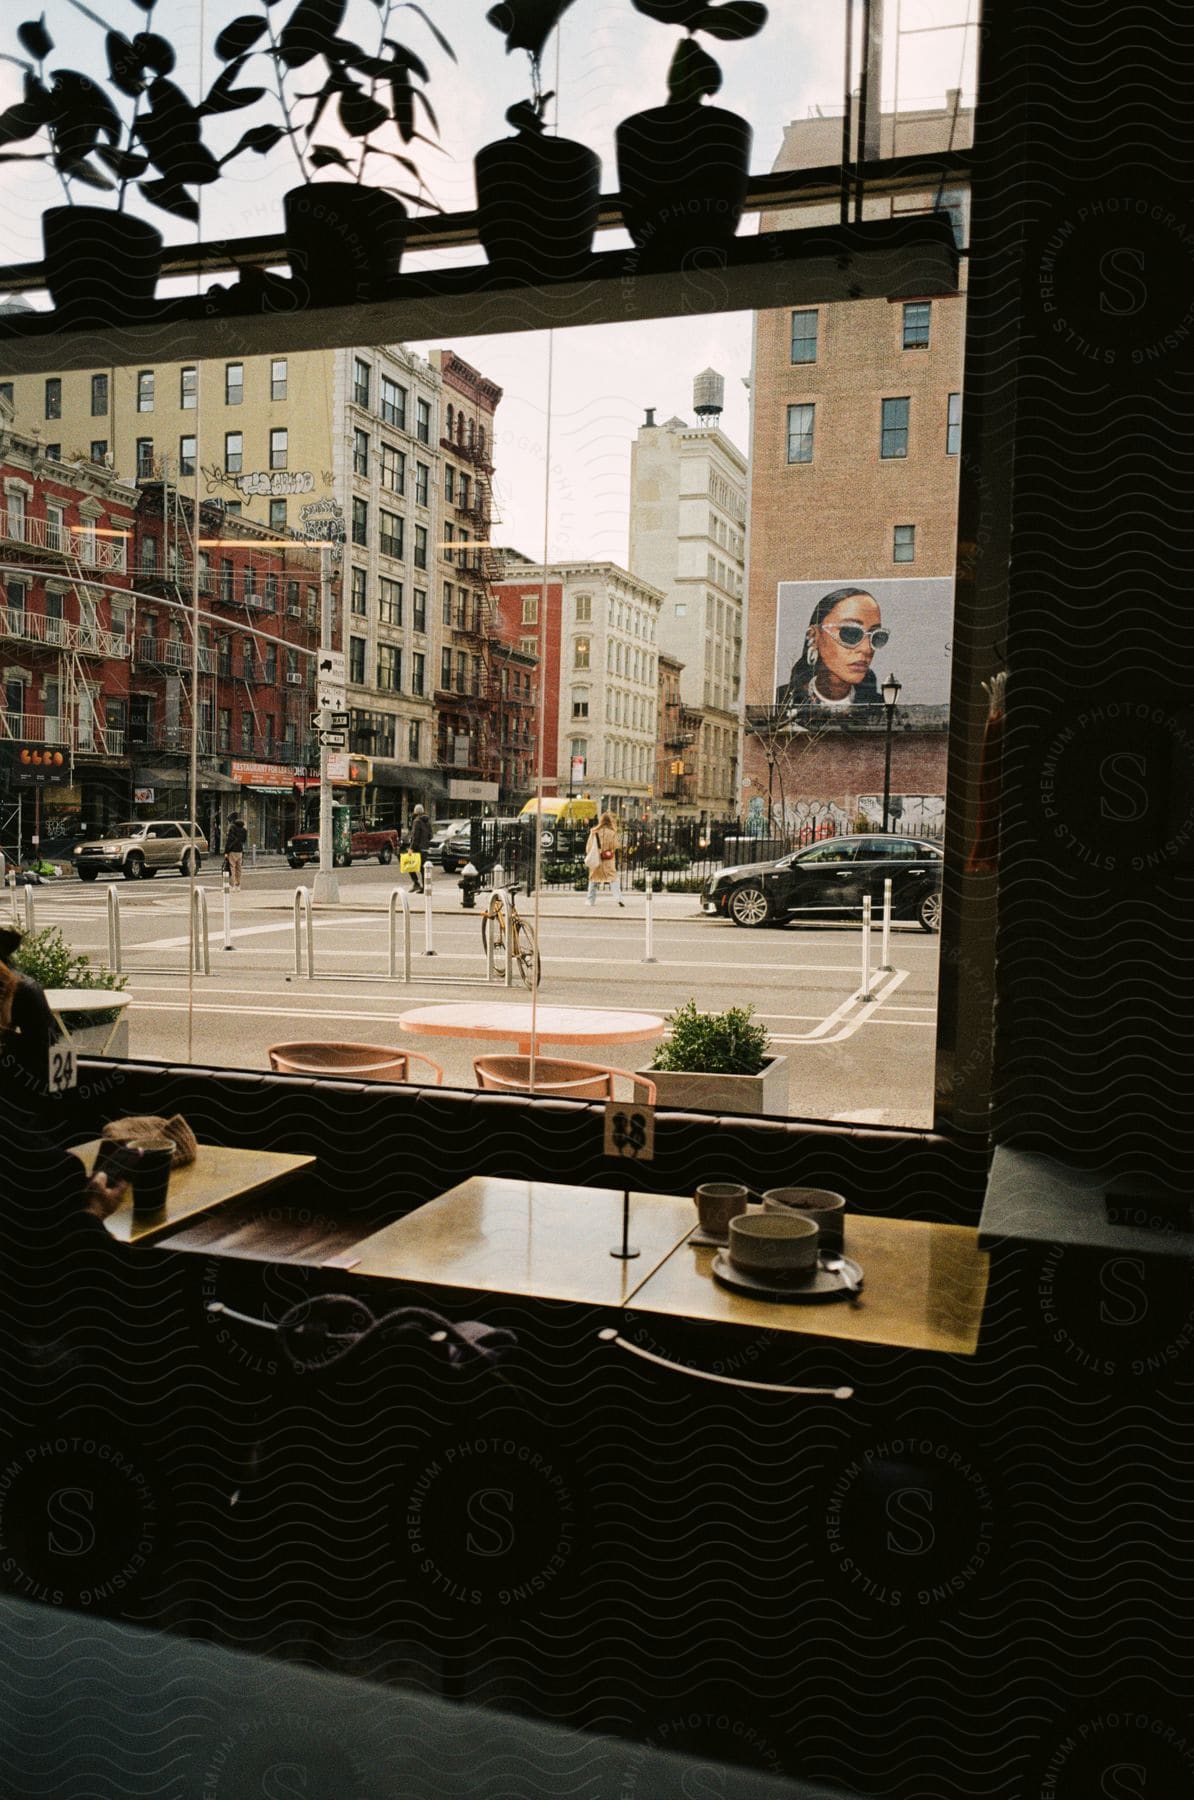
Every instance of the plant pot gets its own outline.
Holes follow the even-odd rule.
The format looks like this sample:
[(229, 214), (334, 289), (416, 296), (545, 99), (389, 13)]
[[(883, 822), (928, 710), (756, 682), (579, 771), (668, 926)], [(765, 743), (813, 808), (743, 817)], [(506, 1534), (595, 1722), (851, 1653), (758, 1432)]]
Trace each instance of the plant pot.
[(643, 1067), (638, 1073), (656, 1084), (657, 1106), (710, 1112), (787, 1117), (789, 1110), (789, 1075), (786, 1056), (774, 1056), (757, 1075), (746, 1075), (682, 1071), (666, 1071)]
[(306, 304), (313, 306), (365, 303), (386, 297), (398, 277), (407, 235), (408, 217), (403, 203), (385, 191), (349, 182), (307, 184), (284, 195), (285, 230), (291, 270)]
[(723, 249), (733, 238), (742, 215), (747, 190), (752, 131), (746, 120), (726, 110), (688, 102), (667, 104), (631, 116), (619, 125), (615, 134), (623, 219), (645, 266), (677, 263), (696, 248)]
[(133, 216), (98, 207), (65, 206), (48, 209), (42, 216), (44, 267), (47, 288), (59, 313), (102, 323), (127, 319), (152, 307), (162, 260), (163, 240), (160, 232), (148, 222)]
[(582, 274), (591, 256), (600, 200), (600, 159), (588, 146), (563, 138), (527, 131), (483, 147), (475, 159), (479, 236), (492, 268), (525, 279), (565, 279)]
[(70, 1035), (77, 1054), (89, 1057), (101, 1056), (127, 1058), (129, 1054), (129, 1020), (123, 1013), (114, 1029), (112, 1023), (96, 1024), (72, 1028)]

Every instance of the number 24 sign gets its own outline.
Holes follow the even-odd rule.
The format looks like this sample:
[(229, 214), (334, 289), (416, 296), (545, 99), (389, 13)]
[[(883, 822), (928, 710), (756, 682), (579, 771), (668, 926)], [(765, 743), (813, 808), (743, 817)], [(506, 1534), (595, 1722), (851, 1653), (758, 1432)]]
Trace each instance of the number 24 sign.
[(68, 1037), (64, 1037), (50, 1047), (48, 1059), (47, 1088), (50, 1094), (61, 1094), (76, 1087), (78, 1077), (76, 1053), (73, 1041)]

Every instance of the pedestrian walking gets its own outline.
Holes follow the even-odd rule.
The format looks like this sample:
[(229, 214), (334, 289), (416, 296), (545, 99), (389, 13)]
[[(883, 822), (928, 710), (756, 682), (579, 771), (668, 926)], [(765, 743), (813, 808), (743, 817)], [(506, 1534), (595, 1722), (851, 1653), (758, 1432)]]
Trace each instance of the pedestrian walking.
[(410, 870), (412, 892), (423, 893), (423, 861), (431, 840), (431, 825), (424, 808), (421, 804), (416, 804), (413, 810), (409, 841), (409, 851), (419, 857), (418, 864)]
[(586, 904), (590, 909), (595, 906), (597, 896), (600, 891), (610, 891), (620, 907), (624, 907), (617, 865), (618, 841), (617, 825), (613, 815), (608, 811), (603, 813), (591, 830), (587, 841), (584, 860), (589, 873), (589, 881)]
[(230, 888), (234, 891), (240, 891), (244, 849), (247, 842), (247, 831), (242, 817), (238, 814), (233, 816), (225, 841), (225, 860), (228, 866), (230, 877)]

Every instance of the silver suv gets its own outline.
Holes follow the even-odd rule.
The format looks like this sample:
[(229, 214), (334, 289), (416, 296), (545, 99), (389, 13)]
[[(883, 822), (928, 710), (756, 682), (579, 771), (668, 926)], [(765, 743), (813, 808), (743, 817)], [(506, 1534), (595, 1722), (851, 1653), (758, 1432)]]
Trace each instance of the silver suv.
[(127, 880), (151, 879), (162, 869), (176, 870), (185, 877), (200, 868), (202, 856), (208, 852), (207, 839), (192, 823), (184, 821), (152, 820), (126, 822), (115, 826), (101, 836), (83, 841), (73, 848), (71, 855), (81, 881), (92, 882), (101, 873), (122, 873)]

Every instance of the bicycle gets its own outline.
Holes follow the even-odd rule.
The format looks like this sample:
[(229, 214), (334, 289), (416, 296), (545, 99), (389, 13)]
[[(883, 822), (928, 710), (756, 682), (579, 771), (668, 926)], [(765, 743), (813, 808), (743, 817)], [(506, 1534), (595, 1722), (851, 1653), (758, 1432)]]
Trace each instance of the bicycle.
[(519, 884), (513, 882), (504, 891), (510, 896), (509, 919), (502, 891), (494, 892), (481, 922), (483, 946), (488, 957), (491, 932), (492, 936), (492, 964), (495, 974), (506, 977), (508, 947), (512, 943), (515, 968), (527, 989), (537, 988), (541, 974), (541, 964), (533, 928), (518, 914), (515, 897)]

